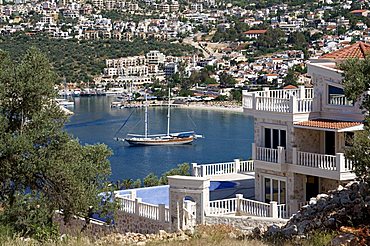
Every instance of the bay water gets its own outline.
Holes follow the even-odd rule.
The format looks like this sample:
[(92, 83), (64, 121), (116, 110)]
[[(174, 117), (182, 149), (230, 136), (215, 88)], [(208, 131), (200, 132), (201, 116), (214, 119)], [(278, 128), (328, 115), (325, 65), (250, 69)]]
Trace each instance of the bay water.
[[(113, 155), (109, 158), (112, 170), (111, 181), (133, 178), (131, 179), (143, 178), (152, 172), (158, 176), (184, 162), (201, 164), (208, 163), (228, 162), (238, 158), (245, 160), (251, 158), (251, 144), (253, 140), (253, 119), (244, 115), (243, 113), (202, 109), (171, 108), (171, 132), (195, 130), (197, 134), (201, 134), (205, 138), (195, 140), (192, 144), (173, 146), (142, 146), (136, 147), (130, 146), (126, 143), (114, 140), (115, 137), (125, 137), (127, 133), (144, 134), (144, 108), (130, 109), (121, 109), (111, 108), (110, 104), (116, 97), (88, 97), (74, 98), (75, 106), (72, 110), (74, 114), (64, 128), (83, 144), (89, 144), (104, 143), (112, 149)], [(149, 134), (166, 133), (167, 121), (167, 107), (150, 107), (148, 111), (149, 119)], [(133, 110), (132, 117), (128, 118)], [(123, 125), (127, 119), (127, 123)]]

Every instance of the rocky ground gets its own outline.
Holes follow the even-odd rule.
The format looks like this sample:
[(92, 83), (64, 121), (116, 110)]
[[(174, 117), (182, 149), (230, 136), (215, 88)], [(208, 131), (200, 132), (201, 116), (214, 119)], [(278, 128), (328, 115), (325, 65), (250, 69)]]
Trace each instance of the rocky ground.
[(319, 231), (336, 232), (339, 234), (332, 240), (332, 245), (368, 245), (370, 241), (370, 186), (366, 183), (352, 182), (344, 187), (340, 186), (337, 190), (332, 191), (327, 194), (321, 194), (316, 197), (316, 201), (311, 201), (309, 205), (302, 207), (300, 211), (291, 218), (285, 226), (281, 227), (276, 225), (270, 226), (265, 232), (259, 228), (255, 228), (254, 235), (256, 237), (270, 238), (277, 237), (285, 239), (304, 238), (308, 235)]

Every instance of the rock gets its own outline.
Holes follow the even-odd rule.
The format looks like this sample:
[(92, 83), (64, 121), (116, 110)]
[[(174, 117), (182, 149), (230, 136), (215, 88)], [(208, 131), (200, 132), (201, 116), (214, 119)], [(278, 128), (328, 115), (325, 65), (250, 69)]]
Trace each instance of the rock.
[(270, 226), (269, 226), (266, 232), (266, 234), (271, 235), (277, 234), (276, 233), (281, 231), (281, 229), (278, 225), (274, 224)]
[(348, 233), (344, 234), (341, 234), (337, 236), (333, 239), (332, 240), (330, 244), (332, 246), (354, 246), (358, 245), (358, 241), (357, 237), (354, 234)]
[(323, 223), (326, 227), (333, 228), (334, 228), (336, 223), (336, 219), (334, 218), (329, 218), (329, 219), (323, 222)]
[(293, 237), (291, 236), (296, 235), (298, 234), (298, 230), (296, 225), (292, 225), (286, 228), (282, 229), (282, 233), (287, 237)]
[(146, 242), (137, 242), (139, 243), (135, 244), (139, 246), (140, 245), (141, 246), (146, 245)]

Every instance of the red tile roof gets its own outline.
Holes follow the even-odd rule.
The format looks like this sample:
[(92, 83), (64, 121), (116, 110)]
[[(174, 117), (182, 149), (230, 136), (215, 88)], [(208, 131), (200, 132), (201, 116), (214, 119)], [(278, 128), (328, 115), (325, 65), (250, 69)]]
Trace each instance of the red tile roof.
[(370, 53), (370, 44), (369, 44), (362, 42), (358, 42), (354, 44), (330, 53), (322, 55), (320, 58), (338, 59), (357, 58), (363, 58)]
[(358, 126), (362, 125), (362, 122), (352, 122), (340, 121), (336, 121), (321, 119), (317, 119), (319, 120), (312, 120), (295, 123), (295, 125), (302, 126), (317, 128), (321, 128), (337, 130), (343, 129), (351, 127)]
[(267, 30), (250, 30), (243, 33), (247, 34), (263, 34), (267, 32)]
[(369, 11), (367, 10), (360, 9), (358, 10), (354, 10), (349, 13), (354, 13), (352, 14), (357, 13), (361, 13)]
[(284, 86), (283, 89), (297, 89), (297, 87), (293, 85), (286, 85), (288, 86)]

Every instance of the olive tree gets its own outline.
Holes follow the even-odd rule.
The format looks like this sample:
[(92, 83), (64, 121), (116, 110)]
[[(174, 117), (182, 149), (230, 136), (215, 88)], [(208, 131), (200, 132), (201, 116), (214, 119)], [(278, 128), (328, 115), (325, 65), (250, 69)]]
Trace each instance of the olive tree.
[(64, 131), (63, 127), (67, 119), (55, 101), (56, 93), (54, 86), (56, 75), (45, 56), (35, 49), (30, 49), (18, 63), (11, 60), (8, 54), (0, 52), (0, 197), (0, 201), (2, 209), (0, 213), (2, 222), (13, 227), (16, 231), (27, 234), (36, 234), (53, 226), (52, 218), (55, 210), (63, 211), (65, 222), (75, 214), (87, 217), (92, 208), (102, 210), (99, 194), (108, 189), (107, 181), (110, 174), (110, 164), (107, 158), (112, 152), (104, 145), (87, 145), (83, 146)]

